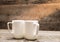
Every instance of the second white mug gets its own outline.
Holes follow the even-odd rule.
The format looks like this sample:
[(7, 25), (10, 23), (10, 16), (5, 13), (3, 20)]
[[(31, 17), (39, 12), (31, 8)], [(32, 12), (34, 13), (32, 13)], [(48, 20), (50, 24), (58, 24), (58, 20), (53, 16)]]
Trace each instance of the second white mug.
[(39, 29), (39, 25), (37, 20), (25, 20), (25, 36), (23, 36), (27, 39), (32, 40), (37, 39)]

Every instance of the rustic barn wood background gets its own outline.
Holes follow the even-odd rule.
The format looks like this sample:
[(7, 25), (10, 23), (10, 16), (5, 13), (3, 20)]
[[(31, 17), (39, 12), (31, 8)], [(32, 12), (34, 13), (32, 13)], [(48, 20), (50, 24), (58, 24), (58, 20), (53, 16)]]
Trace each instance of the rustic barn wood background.
[(0, 4), (29, 4), (27, 3), (33, 4), (37, 4), (48, 3), (60, 3), (60, 0), (0, 0)]
[(40, 28), (40, 30), (52, 30), (59, 31), (60, 29), (60, 0), (0, 0), (0, 29), (7, 29), (7, 22), (11, 21), (15, 19), (15, 20), (22, 19), (34, 19), (39, 20)]

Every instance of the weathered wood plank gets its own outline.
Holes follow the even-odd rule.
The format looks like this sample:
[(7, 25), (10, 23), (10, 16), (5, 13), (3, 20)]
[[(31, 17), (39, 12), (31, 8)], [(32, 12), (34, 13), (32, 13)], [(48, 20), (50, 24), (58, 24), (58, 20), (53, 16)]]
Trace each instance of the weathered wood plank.
[[(60, 31), (39, 31), (39, 35), (38, 40), (40, 42), (60, 42)], [(18, 40), (14, 39), (16, 40), (12, 39), (8, 40), (8, 38), (12, 37), (11, 36), (8, 31), (9, 30), (0, 30), (0, 42), (37, 42), (35, 41), (25, 41), (24, 39), (22, 40)]]
[(0, 0), (0, 5), (5, 5), (5, 4), (9, 5), (14, 4), (37, 4), (48, 3), (60, 3), (60, 0)]
[[(1, 5), (0, 8), (0, 14), (4, 14), (8, 14), (3, 16), (5, 16), (5, 19), (7, 17), (9, 19), (5, 20), (5, 21), (16, 19), (38, 19), (38, 20), (45, 17), (50, 15), (57, 11), (58, 10), (60, 10), (60, 4), (42, 4), (38, 5), (40, 4), (36, 5), (37, 4), (33, 5)], [(3, 20), (2, 17), (0, 20), (2, 20), (3, 22), (4, 18)], [(0, 15), (0, 17), (2, 16)]]

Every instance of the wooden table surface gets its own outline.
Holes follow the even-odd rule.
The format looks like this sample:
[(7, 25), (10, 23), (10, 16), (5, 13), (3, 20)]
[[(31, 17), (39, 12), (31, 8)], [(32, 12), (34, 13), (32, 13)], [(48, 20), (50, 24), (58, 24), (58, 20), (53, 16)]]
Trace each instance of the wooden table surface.
[(36, 41), (28, 41), (24, 39), (19, 40), (21, 39), (12, 39), (12, 35), (7, 31), (9, 30), (0, 30), (0, 42), (60, 42), (60, 31), (39, 31), (39, 33), (38, 40)]

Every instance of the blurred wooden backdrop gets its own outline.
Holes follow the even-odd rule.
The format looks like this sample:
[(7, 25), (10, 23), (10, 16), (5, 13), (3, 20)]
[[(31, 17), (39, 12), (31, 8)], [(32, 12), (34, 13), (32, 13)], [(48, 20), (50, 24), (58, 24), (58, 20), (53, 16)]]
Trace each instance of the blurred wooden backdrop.
[(57, 31), (60, 30), (60, 0), (0, 0), (0, 29), (7, 29), (7, 22), (14, 20), (16, 20), (20, 19), (18, 20), (23, 19), (34, 19), (39, 20), (40, 28), (40, 30), (53, 30)]
[(60, 0), (0, 0), (0, 4), (30, 4), (28, 3), (32, 4), (36, 4), (47, 3), (60, 3)]

